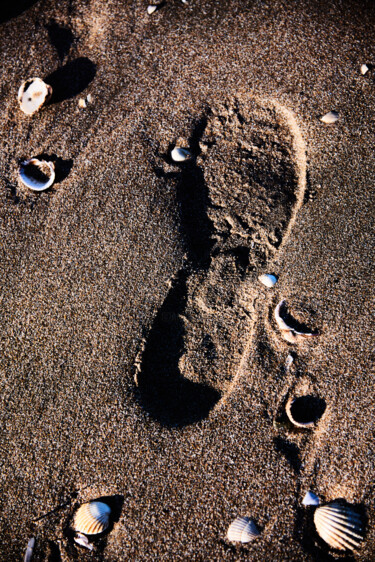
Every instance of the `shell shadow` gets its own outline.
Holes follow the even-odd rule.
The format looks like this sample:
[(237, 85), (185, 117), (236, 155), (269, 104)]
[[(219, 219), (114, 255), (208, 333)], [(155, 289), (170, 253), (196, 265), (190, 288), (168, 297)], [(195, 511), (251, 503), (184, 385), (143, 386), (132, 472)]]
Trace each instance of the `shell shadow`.
[(96, 66), (88, 57), (80, 57), (66, 64), (44, 78), (44, 81), (52, 87), (53, 91), (51, 98), (47, 105), (61, 102), (74, 97), (87, 88), (96, 75)]
[(0, 15), (0, 23), (3, 23), (13, 18), (18, 16), (25, 11), (35, 4), (39, 0), (4, 0), (1, 2)]
[(285, 457), (296, 474), (299, 475), (302, 465), (300, 457), (300, 451), (297, 445), (281, 437), (275, 437), (274, 440), (274, 444), (276, 451), (282, 453)]
[(55, 180), (54, 184), (60, 183), (67, 178), (73, 166), (73, 160), (69, 159), (65, 160), (61, 158), (54, 154), (51, 155), (46, 153), (41, 153), (35, 157), (41, 160), (46, 160), (54, 163), (55, 167)]
[(69, 51), (71, 46), (74, 41), (74, 36), (70, 29), (64, 27), (59, 25), (53, 18), (50, 23), (46, 25), (50, 42), (55, 48), (59, 57), (60, 61), (62, 62)]

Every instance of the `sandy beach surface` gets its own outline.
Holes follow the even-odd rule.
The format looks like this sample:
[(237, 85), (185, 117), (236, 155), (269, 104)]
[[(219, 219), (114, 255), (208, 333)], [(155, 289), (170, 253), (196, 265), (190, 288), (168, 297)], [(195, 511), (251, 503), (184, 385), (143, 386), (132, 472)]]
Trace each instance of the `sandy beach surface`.
[[(370, 561), (375, 559), (374, 420), (374, 213), (375, 5), (370, 1), (165, 0), (151, 15), (141, 0), (6, 1), (1, 11), (0, 176), (1, 416), (0, 561), (23, 560), (29, 538), (36, 538), (32, 560), (159, 561)], [(339, 498), (358, 512), (364, 525), (360, 545), (352, 550), (334, 550), (318, 536), (313, 521), (315, 507), (301, 505), (306, 491), (317, 493), (323, 505)], [(89, 551), (75, 543), (71, 520), (80, 503), (101, 498), (112, 508), (110, 526)], [(38, 156), (55, 163), (56, 182), (41, 194), (31, 191), (17, 179), (20, 161)], [(40, 77), (54, 88), (50, 102), (32, 117), (21, 113), (17, 100), (18, 87), (29, 77)], [(261, 534), (249, 544), (232, 543), (225, 537), (230, 524), (238, 515), (253, 518)], [(283, 298), (282, 318), (299, 332), (316, 334), (307, 338), (278, 329), (273, 310)], [(190, 159), (174, 162), (170, 151), (176, 146), (190, 150)], [(257, 278), (267, 272), (279, 278), (274, 288), (266, 288)], [(286, 404), (299, 422), (313, 421), (312, 427), (296, 427), (287, 419)], [(337, 122), (325, 125), (319, 118), (331, 110), (339, 113)]]

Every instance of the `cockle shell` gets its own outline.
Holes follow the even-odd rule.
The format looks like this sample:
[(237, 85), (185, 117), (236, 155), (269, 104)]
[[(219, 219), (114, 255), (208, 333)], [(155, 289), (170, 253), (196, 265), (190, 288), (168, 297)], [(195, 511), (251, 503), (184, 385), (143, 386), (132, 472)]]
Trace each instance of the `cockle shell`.
[(175, 147), (171, 152), (171, 157), (173, 161), (178, 162), (183, 162), (190, 159), (191, 158), (191, 154), (189, 150), (182, 148), (179, 147)]
[(320, 119), (323, 123), (330, 124), (334, 123), (339, 119), (339, 115), (338, 113), (334, 111), (331, 111), (321, 117)]
[(269, 274), (263, 274), (259, 276), (258, 279), (262, 284), (269, 288), (272, 288), (277, 282), (277, 278), (275, 275)]
[(319, 497), (317, 495), (310, 491), (307, 491), (302, 501), (302, 504), (306, 506), (312, 505), (315, 506), (319, 505), (320, 503)]
[(228, 529), (227, 533), (227, 537), (229, 541), (233, 542), (237, 542), (246, 543), (250, 542), (259, 536), (260, 532), (254, 522), (250, 518), (246, 517), (237, 517), (231, 524)]
[(31, 115), (40, 109), (45, 102), (52, 96), (52, 87), (44, 82), (39, 78), (31, 78), (22, 83), (18, 92), (18, 100), (20, 105), (20, 109), (27, 115)]
[(360, 515), (349, 506), (344, 505), (335, 501), (324, 506), (317, 508), (314, 514), (314, 521), (316, 529), (321, 538), (332, 547), (341, 550), (357, 548), (364, 537), (363, 523)]
[(287, 301), (283, 300), (278, 303), (275, 309), (274, 314), (275, 319), (284, 339), (290, 343), (296, 344), (302, 342), (306, 339), (319, 335), (318, 333), (308, 332), (300, 332), (288, 325), (282, 317), (280, 313), (282, 308), (284, 308)]
[(19, 177), (22, 183), (30, 189), (34, 191), (43, 191), (49, 188), (53, 183), (55, 179), (54, 162), (49, 162), (35, 158), (32, 159), (22, 162), (19, 171)]
[(74, 518), (74, 529), (79, 533), (86, 535), (93, 535), (102, 533), (108, 528), (111, 509), (107, 504), (98, 501), (95, 501), (81, 505), (77, 511)]

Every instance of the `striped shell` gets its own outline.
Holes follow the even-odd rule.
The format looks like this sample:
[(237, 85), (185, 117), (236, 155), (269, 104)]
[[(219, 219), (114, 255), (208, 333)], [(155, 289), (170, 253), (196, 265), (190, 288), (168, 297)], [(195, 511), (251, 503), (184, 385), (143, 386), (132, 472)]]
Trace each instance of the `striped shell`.
[(77, 511), (74, 518), (74, 529), (79, 533), (86, 535), (93, 535), (102, 533), (108, 528), (109, 522), (109, 518), (111, 511), (110, 507), (106, 504), (98, 501), (83, 504)]
[(43, 191), (49, 188), (53, 183), (55, 179), (54, 162), (49, 162), (35, 158), (32, 159), (22, 162), (19, 171), (19, 177), (22, 183), (30, 189), (34, 191)]
[(231, 524), (228, 529), (227, 534), (228, 541), (235, 542), (248, 543), (258, 537), (260, 533), (254, 522), (250, 518), (246, 517), (237, 517)]
[(360, 545), (360, 543), (363, 539), (363, 525), (360, 515), (350, 507), (337, 502), (331, 502), (330, 504), (317, 508), (314, 514), (314, 521), (316, 529), (321, 538), (332, 547), (341, 550), (349, 549), (352, 550)]
[(18, 92), (18, 100), (20, 105), (20, 109), (27, 115), (31, 115), (40, 109), (45, 102), (52, 96), (52, 88), (50, 85), (46, 84), (39, 78), (31, 78), (22, 83)]

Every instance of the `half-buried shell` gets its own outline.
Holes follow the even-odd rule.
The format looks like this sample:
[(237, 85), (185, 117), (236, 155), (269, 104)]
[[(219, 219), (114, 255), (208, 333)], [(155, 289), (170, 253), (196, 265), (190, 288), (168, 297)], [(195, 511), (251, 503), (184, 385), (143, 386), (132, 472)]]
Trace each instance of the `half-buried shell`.
[(18, 100), (20, 105), (20, 109), (27, 115), (31, 115), (40, 109), (44, 103), (46, 103), (52, 94), (52, 87), (44, 82), (39, 78), (31, 78), (22, 83), (18, 92)]
[(19, 177), (22, 183), (30, 189), (34, 191), (43, 191), (49, 188), (53, 183), (55, 179), (54, 162), (49, 162), (35, 158), (32, 159), (22, 162), (19, 171)]
[(237, 517), (231, 524), (228, 529), (227, 534), (228, 541), (235, 542), (247, 543), (257, 538), (261, 534), (254, 522), (250, 518), (246, 517)]
[(95, 535), (104, 532), (108, 527), (111, 510), (109, 506), (103, 502), (94, 501), (92, 502), (83, 504), (76, 512), (73, 525), (77, 533), (81, 533), (85, 535)]
[(314, 521), (317, 532), (324, 541), (332, 547), (341, 550), (353, 550), (359, 546), (364, 537), (363, 523), (359, 514), (351, 507), (335, 501), (324, 506), (317, 508), (314, 514)]
[(274, 314), (275, 319), (278, 326), (284, 339), (290, 343), (297, 344), (303, 342), (304, 340), (320, 335), (316, 332), (302, 331), (298, 331), (294, 327), (290, 325), (284, 320), (282, 312), (286, 309), (286, 301), (282, 299), (278, 304), (275, 309)]
[(171, 157), (173, 161), (178, 162), (183, 162), (188, 160), (191, 158), (191, 154), (189, 150), (179, 147), (175, 147), (171, 152)]

